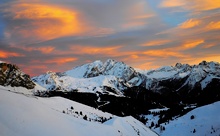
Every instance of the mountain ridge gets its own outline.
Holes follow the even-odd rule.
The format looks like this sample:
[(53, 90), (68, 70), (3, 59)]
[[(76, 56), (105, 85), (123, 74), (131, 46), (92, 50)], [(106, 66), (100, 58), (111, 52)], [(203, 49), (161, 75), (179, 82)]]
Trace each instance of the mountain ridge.
[[(197, 65), (191, 65), (178, 63), (174, 66), (166, 66), (153, 70), (144, 71), (139, 70), (137, 71), (133, 68), (129, 66), (124, 63), (109, 59), (105, 62), (97, 61), (79, 66), (65, 72), (59, 73), (54, 73), (50, 76), (52, 81), (54, 75), (58, 75), (55, 77), (61, 77), (80, 78), (88, 79), (100, 76), (111, 76), (116, 78), (112, 79), (108, 78), (118, 85), (111, 86), (107, 86), (119, 91), (127, 89), (127, 88), (136, 86), (140, 86), (144, 87), (149, 90), (156, 92), (161, 92), (167, 88), (167, 86), (164, 86), (162, 82), (165, 80), (172, 82), (183, 82), (181, 86), (176, 87), (172, 87), (172, 91), (180, 91), (185, 87), (191, 90), (197, 85), (198, 87), (200, 83), (200, 89), (202, 90), (210, 83), (213, 78), (220, 79), (220, 64), (217, 62), (209, 62), (203, 61)], [(31, 79), (33, 80), (41, 85), (46, 87), (45, 83), (44, 83), (46, 79), (42, 79), (41, 83), (36, 76)], [(60, 89), (55, 84), (55, 88), (46, 88), (50, 90)], [(77, 89), (76, 87), (72, 89)], [(48, 75), (50, 74), (45, 74)], [(48, 78), (50, 77), (45, 77)]]

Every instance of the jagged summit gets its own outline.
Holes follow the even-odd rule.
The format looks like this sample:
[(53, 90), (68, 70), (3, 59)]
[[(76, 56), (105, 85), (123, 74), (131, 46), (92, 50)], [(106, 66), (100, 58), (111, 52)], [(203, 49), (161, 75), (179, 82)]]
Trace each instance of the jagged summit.
[[(203, 61), (197, 65), (193, 65), (177, 63), (175, 66), (162, 67), (158, 69), (148, 71), (143, 74), (148, 78), (148, 84), (146, 84), (146, 88), (150, 89), (155, 91), (168, 90), (168, 89), (174, 91), (188, 90), (188, 91), (197, 89), (198, 90), (203, 90), (208, 84), (212, 82), (213, 78), (215, 80), (220, 80), (220, 64), (217, 62), (209, 62)], [(166, 82), (167, 84), (164, 83)]]
[(73, 69), (63, 73), (65, 74), (72, 77), (77, 78), (86, 78), (95, 77), (101, 75), (109, 75), (116, 76), (116, 77), (121, 79), (127, 81), (134, 75), (137, 75), (137, 72), (131, 67), (127, 65), (123, 62), (119, 62), (115, 60), (109, 59), (105, 62), (104, 63), (99, 60), (97, 61), (73, 68)]
[[(140, 73), (137, 72), (131, 67), (122, 62), (120, 62), (110, 59), (109, 58), (106, 62), (96, 61), (76, 67), (68, 71), (60, 73), (48, 72), (46, 74), (38, 76), (39, 77), (34, 77), (31, 79), (49, 90), (61, 90), (68, 91), (77, 90), (81, 92), (96, 92), (107, 93), (105, 92), (112, 93), (118, 95), (122, 95), (121, 89), (122, 90), (126, 89), (127, 86), (133, 86), (138, 85), (142, 82), (142, 78)], [(110, 88), (111, 88), (111, 92), (106, 91), (105, 87)]]
[(21, 71), (16, 65), (12, 64), (10, 64), (0, 61), (0, 85), (5, 86), (9, 86), (24, 87), (28, 89), (33, 89), (35, 86), (35, 84), (31, 81), (30, 76)]

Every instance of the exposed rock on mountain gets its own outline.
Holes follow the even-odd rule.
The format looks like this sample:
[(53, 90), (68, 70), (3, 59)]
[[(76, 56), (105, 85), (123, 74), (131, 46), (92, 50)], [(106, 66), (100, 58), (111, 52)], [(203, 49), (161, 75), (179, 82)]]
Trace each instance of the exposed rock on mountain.
[(24, 87), (28, 89), (32, 89), (36, 86), (35, 85), (30, 78), (30, 76), (22, 72), (16, 65), (4, 63), (5, 62), (0, 62), (0, 85), (6, 86), (10, 86), (14, 87), (12, 86), (20, 87), (18, 86)]

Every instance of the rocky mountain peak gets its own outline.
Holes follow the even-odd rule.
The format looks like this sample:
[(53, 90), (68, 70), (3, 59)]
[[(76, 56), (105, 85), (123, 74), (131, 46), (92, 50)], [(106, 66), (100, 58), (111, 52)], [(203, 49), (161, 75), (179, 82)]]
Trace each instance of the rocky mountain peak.
[(36, 86), (35, 85), (30, 78), (30, 76), (21, 71), (17, 66), (13, 64), (9, 64), (4, 62), (0, 62), (0, 85), (6, 86), (10, 86), (14, 87), (12, 86), (20, 87), (18, 86), (24, 87), (28, 89), (32, 89)]

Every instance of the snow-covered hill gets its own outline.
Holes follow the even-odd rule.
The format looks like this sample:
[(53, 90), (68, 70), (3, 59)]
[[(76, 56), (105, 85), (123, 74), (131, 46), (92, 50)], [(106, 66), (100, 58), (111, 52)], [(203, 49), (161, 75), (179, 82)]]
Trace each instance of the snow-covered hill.
[[(189, 112), (185, 115), (175, 119), (171, 121), (162, 124), (160, 125), (164, 127), (164, 130), (159, 127), (155, 129), (154, 127), (153, 127), (156, 132), (162, 136), (176, 136), (174, 135), (183, 136), (219, 136), (220, 134), (220, 102), (216, 102), (211, 104), (197, 108)], [(154, 118), (156, 117), (152, 116), (150, 117)]]
[[(0, 135), (3, 136), (57, 136), (65, 135), (66, 136), (104, 136), (102, 135), (111, 136), (136, 136), (157, 136), (157, 134), (152, 131), (143, 124), (137, 120), (130, 116), (128, 117), (118, 117), (81, 104), (73, 101), (68, 100), (64, 98), (59, 97), (45, 98), (36, 97), (32, 95), (19, 94), (12, 92), (11, 88), (0, 86)], [(21, 88), (17, 88), (21, 92), (25, 93), (26, 91)]]

